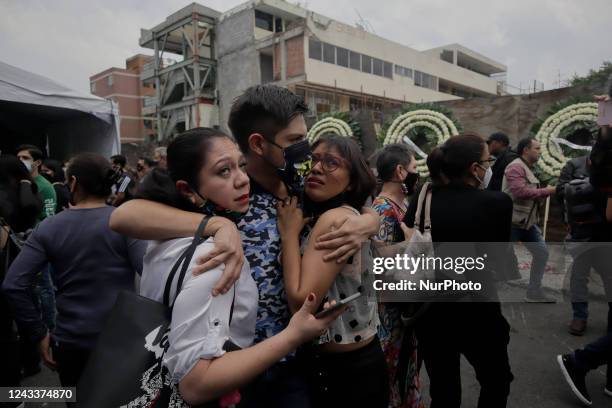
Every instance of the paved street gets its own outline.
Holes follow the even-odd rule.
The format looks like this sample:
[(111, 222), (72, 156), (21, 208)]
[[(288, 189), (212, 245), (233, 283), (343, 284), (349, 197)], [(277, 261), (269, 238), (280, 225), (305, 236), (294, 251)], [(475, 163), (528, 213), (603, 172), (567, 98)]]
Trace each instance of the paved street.
[[(592, 273), (589, 286), (590, 291), (595, 301), (590, 302), (590, 317), (588, 330), (585, 336), (581, 337), (572, 336), (567, 333), (566, 326), (571, 316), (571, 307), (564, 295), (569, 283), (565, 271), (568, 264), (551, 261), (545, 274), (543, 284), (559, 301), (555, 304), (527, 304), (522, 302), (506, 303), (503, 306), (504, 313), (511, 326), (510, 361), (515, 380), (512, 384), (508, 407), (513, 408), (568, 408), (581, 406), (566, 384), (556, 362), (556, 354), (569, 352), (605, 334), (608, 305), (603, 294), (602, 284), (598, 275)], [(524, 288), (528, 279), (530, 258), (520, 246), (517, 251), (522, 279), (500, 287), (501, 297), (507, 299), (522, 299), (524, 295)], [(605, 384), (605, 366), (591, 373), (586, 380), (593, 400), (593, 407), (612, 407), (612, 398), (605, 396), (602, 391)], [(479, 387), (472, 368), (466, 360), (462, 360), (463, 407), (475, 407), (478, 399)], [(59, 385), (57, 376), (45, 368), (40, 374), (27, 380), (23, 385)], [(427, 373), (423, 368), (422, 374), (424, 395), (429, 402)], [(61, 408), (64, 404), (47, 404), (49, 408)], [(32, 403), (25, 406), (29, 408), (38, 408), (42, 405)]]

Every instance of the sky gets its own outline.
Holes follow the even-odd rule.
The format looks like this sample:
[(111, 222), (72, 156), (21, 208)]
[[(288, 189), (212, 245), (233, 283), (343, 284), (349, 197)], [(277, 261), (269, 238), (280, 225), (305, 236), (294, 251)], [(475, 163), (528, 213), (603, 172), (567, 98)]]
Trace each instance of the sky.
[[(562, 85), (575, 74), (583, 75), (593, 68), (598, 68), (604, 60), (612, 60), (612, 0), (327, 0), (299, 1), (308, 9), (348, 24), (352, 25), (364, 18), (377, 35), (420, 50), (457, 42), (508, 66), (508, 82), (510, 86), (526, 88), (536, 80), (544, 84), (545, 89), (558, 88), (560, 78)], [(140, 28), (151, 28), (164, 20), (170, 14), (191, 3), (186, 0), (0, 0), (0, 61), (43, 75), (76, 90), (89, 93), (89, 77), (112, 66), (125, 67), (125, 59), (137, 53), (152, 54), (151, 50), (139, 48)], [(200, 0), (201, 4), (222, 12), (245, 1), (241, 0)]]

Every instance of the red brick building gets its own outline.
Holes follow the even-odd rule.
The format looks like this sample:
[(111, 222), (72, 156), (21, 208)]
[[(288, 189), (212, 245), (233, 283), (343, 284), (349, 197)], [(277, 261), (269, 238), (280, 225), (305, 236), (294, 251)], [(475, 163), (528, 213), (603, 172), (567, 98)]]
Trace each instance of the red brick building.
[(144, 85), (140, 78), (143, 67), (147, 62), (151, 61), (152, 57), (141, 53), (126, 59), (126, 68), (120, 68), (112, 67), (90, 77), (90, 83), (91, 93), (98, 96), (114, 100), (119, 105), (121, 143), (139, 143), (149, 140), (154, 133), (154, 117), (144, 117), (142, 113), (143, 103), (145, 96), (155, 96), (155, 90), (154, 85)]

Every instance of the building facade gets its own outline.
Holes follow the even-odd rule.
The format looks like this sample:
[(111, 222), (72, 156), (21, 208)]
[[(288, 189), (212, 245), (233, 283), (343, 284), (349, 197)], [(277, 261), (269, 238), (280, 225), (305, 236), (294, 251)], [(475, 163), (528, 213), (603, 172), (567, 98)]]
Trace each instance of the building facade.
[(140, 143), (149, 140), (155, 134), (154, 125), (154, 117), (143, 116), (144, 98), (155, 94), (154, 86), (141, 82), (141, 74), (146, 63), (150, 61), (152, 57), (146, 55), (138, 54), (126, 59), (126, 68), (120, 68), (112, 67), (90, 77), (91, 94), (114, 100), (119, 105), (121, 143)]
[[(459, 44), (454, 44), (423, 51), (413, 49), (282, 0), (252, 0), (223, 13), (194, 3), (169, 16), (165, 22), (149, 30), (142, 30), (140, 45), (154, 50), (154, 58), (142, 75), (142, 80), (158, 83), (156, 96), (149, 101), (147, 114), (156, 114), (162, 139), (179, 130), (201, 125), (225, 127), (232, 101), (248, 87), (256, 84), (271, 83), (287, 87), (305, 98), (313, 117), (330, 112), (367, 109), (375, 112), (409, 102), (428, 102), (504, 94), (506, 69), (504, 65)], [(163, 61), (170, 53), (175, 59), (170, 66)]]

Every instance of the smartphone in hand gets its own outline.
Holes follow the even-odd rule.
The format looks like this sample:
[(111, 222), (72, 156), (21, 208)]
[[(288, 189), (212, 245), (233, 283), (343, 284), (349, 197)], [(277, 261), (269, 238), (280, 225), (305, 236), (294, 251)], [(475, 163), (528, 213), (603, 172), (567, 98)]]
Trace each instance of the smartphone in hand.
[(332, 306), (328, 308), (323, 310), (315, 315), (317, 319), (326, 317), (333, 313), (344, 306), (350, 302), (355, 300), (364, 295), (360, 292), (359, 292), (350, 296), (338, 301)]

